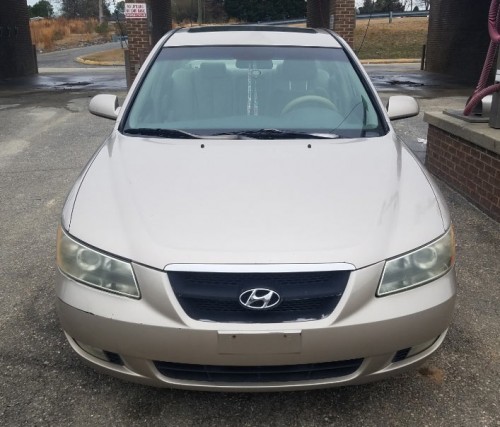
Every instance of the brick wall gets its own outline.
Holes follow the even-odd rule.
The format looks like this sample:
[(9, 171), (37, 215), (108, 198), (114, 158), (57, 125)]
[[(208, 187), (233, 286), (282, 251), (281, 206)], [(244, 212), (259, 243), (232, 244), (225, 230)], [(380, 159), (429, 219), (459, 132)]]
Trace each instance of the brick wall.
[(29, 26), (29, 20), (28, 9), (26, 0), (2, 0), (1, 5), (2, 9), (0, 13), (0, 78), (15, 77), (36, 74), (36, 65)]
[(444, 181), (462, 194), (495, 220), (500, 221), (500, 155), (473, 144), (461, 138), (451, 134), (433, 125), (429, 125), (426, 165), (429, 171)]

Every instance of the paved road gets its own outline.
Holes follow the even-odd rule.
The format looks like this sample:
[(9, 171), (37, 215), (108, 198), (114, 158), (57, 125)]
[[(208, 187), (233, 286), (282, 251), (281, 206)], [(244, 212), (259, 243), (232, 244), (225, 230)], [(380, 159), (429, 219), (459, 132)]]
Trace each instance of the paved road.
[[(473, 207), (463, 198), (443, 185), (457, 231), (458, 253), (459, 298), (453, 324), (444, 345), (423, 368), (383, 382), (348, 388), (302, 392), (248, 395), (205, 393), (154, 389), (124, 382), (96, 373), (78, 360), (67, 345), (59, 327), (54, 307), (55, 249), (55, 233), (65, 195), (85, 163), (112, 127), (112, 122), (87, 114), (88, 101), (95, 92), (87, 86), (79, 89), (54, 90), (50, 85), (35, 90), (0, 84), (0, 287), (0, 425), (11, 426), (359, 426), (500, 426), (500, 262), (500, 226)], [(425, 148), (426, 127), (420, 118), (396, 123), (399, 134), (424, 156)], [(444, 105), (462, 105), (466, 99), (451, 92), (440, 93), (445, 98), (420, 97), (423, 109), (442, 109)], [(113, 87), (107, 89), (123, 96), (125, 92)], [(393, 88), (381, 94), (386, 97), (394, 92)]]
[(84, 65), (75, 61), (77, 57), (93, 53), (119, 48), (121, 47), (120, 42), (109, 42), (111, 43), (100, 44), (77, 48), (69, 49), (47, 53), (37, 53), (37, 59), (39, 68), (81, 68), (85, 67), (94, 68), (97, 66), (88, 65)]

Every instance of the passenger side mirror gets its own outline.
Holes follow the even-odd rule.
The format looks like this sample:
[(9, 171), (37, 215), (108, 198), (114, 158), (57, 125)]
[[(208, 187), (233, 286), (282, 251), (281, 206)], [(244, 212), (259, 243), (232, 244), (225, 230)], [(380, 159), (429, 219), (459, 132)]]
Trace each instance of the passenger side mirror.
[(407, 118), (415, 116), (419, 114), (419, 106), (415, 98), (409, 96), (401, 95), (391, 96), (387, 104), (387, 109), (388, 115), (391, 121), (396, 120)]
[(95, 115), (106, 118), (115, 120), (118, 116), (120, 109), (117, 96), (109, 94), (100, 94), (93, 97), (90, 102), (89, 107), (89, 112)]

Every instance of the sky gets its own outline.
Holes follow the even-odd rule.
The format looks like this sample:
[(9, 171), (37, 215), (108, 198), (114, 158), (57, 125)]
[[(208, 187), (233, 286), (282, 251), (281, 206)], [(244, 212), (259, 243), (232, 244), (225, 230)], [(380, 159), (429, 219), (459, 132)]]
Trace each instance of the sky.
[[(27, 0), (28, 4), (29, 5), (33, 5), (39, 1), (37, 0)], [(358, 5), (358, 7), (363, 5), (363, 0), (355, 0), (356, 4), (357, 7)]]

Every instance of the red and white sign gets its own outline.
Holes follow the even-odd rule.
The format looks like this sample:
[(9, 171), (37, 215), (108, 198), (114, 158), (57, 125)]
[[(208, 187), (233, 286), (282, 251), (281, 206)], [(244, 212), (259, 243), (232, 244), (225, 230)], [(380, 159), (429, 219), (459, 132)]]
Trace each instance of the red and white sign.
[(126, 19), (143, 19), (147, 18), (147, 12), (146, 3), (125, 3), (125, 15)]

